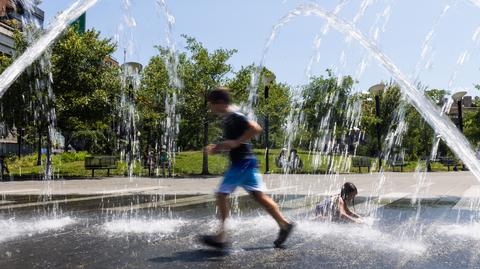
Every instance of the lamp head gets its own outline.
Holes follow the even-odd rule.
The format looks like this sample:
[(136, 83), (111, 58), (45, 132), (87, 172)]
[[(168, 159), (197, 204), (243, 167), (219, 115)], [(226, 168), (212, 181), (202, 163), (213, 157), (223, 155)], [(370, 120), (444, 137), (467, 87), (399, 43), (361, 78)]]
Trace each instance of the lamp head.
[(463, 96), (464, 96), (468, 93), (465, 91), (459, 91), (452, 95), (452, 99), (455, 101), (459, 101), (462, 100)]
[(383, 82), (379, 84), (377, 84), (369, 88), (369, 92), (373, 95), (375, 96), (380, 95), (381, 92), (384, 91), (385, 87), (385, 85)]
[(272, 83), (275, 79), (276, 78), (275, 74), (274, 74), (270, 72), (265, 72), (262, 78), (264, 84), (268, 85), (268, 84)]

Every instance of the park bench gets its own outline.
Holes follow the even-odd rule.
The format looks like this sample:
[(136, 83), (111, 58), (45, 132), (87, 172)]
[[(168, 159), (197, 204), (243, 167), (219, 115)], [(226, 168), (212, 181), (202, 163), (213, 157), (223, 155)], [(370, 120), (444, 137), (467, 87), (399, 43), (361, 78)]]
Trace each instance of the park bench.
[(114, 156), (90, 156), (85, 158), (85, 169), (88, 170), (92, 170), (92, 177), (94, 177), (94, 171), (96, 170), (107, 169), (107, 175), (110, 176), (110, 169), (115, 169), (117, 168), (116, 164), (117, 158)]
[(406, 166), (406, 162), (402, 159), (397, 159), (399, 160), (392, 160), (388, 161), (388, 165), (392, 167), (393, 172), (395, 172), (395, 167), (400, 167), (400, 172), (403, 172), (403, 167)]
[(450, 166), (452, 166), (456, 167), (458, 164), (458, 160), (454, 158), (450, 157), (443, 157), (439, 158), (440, 163), (447, 166), (448, 170), (449, 172), (450, 170)]
[(361, 172), (361, 167), (366, 167), (368, 168), (368, 172), (370, 172), (371, 164), (372, 162), (370, 158), (369, 157), (361, 156), (355, 156), (353, 157), (352, 158), (352, 167), (358, 167), (358, 170), (360, 174)]

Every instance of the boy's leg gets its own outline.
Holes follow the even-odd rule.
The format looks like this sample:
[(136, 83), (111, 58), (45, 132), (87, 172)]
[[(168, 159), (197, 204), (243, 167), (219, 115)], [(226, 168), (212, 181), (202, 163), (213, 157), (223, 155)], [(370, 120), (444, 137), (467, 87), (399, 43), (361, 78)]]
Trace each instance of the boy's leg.
[(214, 235), (204, 235), (200, 237), (201, 242), (209, 246), (222, 249), (230, 245), (226, 239), (225, 222), (229, 215), (228, 200), (229, 194), (233, 192), (237, 186), (235, 181), (235, 177), (233, 177), (232, 173), (227, 171), (225, 177), (219, 187), (216, 193), (216, 199), (219, 215), (220, 224), (218, 232)]
[(220, 227), (219, 228), (217, 235), (219, 241), (224, 241), (225, 239), (225, 222), (229, 215), (228, 200), (228, 193), (222, 193), (218, 192), (216, 195), (217, 206), (219, 210)]
[(275, 247), (282, 247), (283, 243), (284, 243), (291, 233), (295, 225), (294, 223), (288, 221), (283, 215), (280, 211), (278, 206), (276, 202), (270, 197), (262, 191), (256, 191), (252, 190), (251, 194), (255, 199), (259, 203), (263, 206), (268, 213), (276, 220), (280, 227), (280, 231), (277, 238), (274, 242)]
[(262, 179), (261, 175), (256, 167), (251, 167), (243, 170), (242, 176), (244, 177), (242, 181), (242, 187), (249, 192), (252, 197), (276, 220), (282, 230), (289, 226), (289, 221), (285, 218), (281, 212), (280, 213), (279, 207), (275, 201), (265, 193), (266, 188), (265, 184)]
[(208, 236), (203, 238), (203, 242), (209, 245), (217, 247), (225, 247), (226, 241), (225, 222), (229, 215), (228, 198), (229, 194), (234, 192), (238, 184), (238, 177), (234, 170), (230, 168), (225, 174), (224, 178), (216, 192), (216, 202), (218, 209), (218, 217), (220, 221), (219, 231), (213, 236)]
[(281, 228), (285, 228), (289, 224), (288, 220), (284, 217), (282, 213), (280, 212), (279, 207), (275, 201), (270, 197), (268, 195), (261, 191), (251, 191), (250, 193), (255, 200), (275, 219)]

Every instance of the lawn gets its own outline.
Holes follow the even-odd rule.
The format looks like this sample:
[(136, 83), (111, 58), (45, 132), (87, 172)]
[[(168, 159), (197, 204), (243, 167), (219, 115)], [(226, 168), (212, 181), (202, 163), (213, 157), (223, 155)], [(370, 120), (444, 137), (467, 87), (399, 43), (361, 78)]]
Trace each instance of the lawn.
[[(91, 176), (91, 170), (84, 169), (84, 160), (88, 153), (86, 152), (65, 152), (53, 156), (54, 177), (82, 177)], [(12, 177), (41, 178), (44, 172), (44, 165), (36, 165), (37, 156), (34, 154), (18, 158), (15, 156), (9, 156), (6, 160)], [(179, 176), (200, 175), (202, 168), (202, 161), (203, 157), (201, 151), (188, 151), (176, 153), (173, 165), (174, 174)], [(306, 151), (299, 151), (298, 153), (305, 167), (296, 173), (315, 174), (319, 174), (326, 173), (328, 165), (326, 156), (315, 156)], [(209, 156), (209, 172), (213, 175), (222, 175), (228, 165), (228, 156), (223, 154)], [(284, 173), (283, 169), (276, 167), (275, 160), (281, 150), (278, 149), (271, 149), (269, 158), (270, 162), (270, 173)], [(117, 168), (110, 171), (110, 175), (127, 175), (127, 164), (123, 161), (117, 161)], [(261, 173), (265, 172), (265, 151), (257, 148), (254, 152), (259, 161)], [(140, 176), (147, 176), (148, 172), (146, 168), (141, 166), (141, 162), (137, 161), (134, 166), (134, 174)], [(414, 172), (418, 162), (408, 162), (404, 168), (404, 172)], [(340, 173), (358, 173), (358, 168), (337, 167)], [(432, 167), (434, 171), (447, 171), (447, 167), (439, 163), (432, 163)], [(107, 170), (95, 170), (95, 176), (103, 176), (107, 175)], [(341, 156), (334, 156), (334, 165), (341, 162)], [(367, 167), (363, 167), (360, 172), (367, 173)], [(386, 171), (392, 171), (392, 167), (387, 167)], [(45, 156), (43, 156), (43, 163), (45, 163)], [(399, 171), (399, 166), (394, 170)]]

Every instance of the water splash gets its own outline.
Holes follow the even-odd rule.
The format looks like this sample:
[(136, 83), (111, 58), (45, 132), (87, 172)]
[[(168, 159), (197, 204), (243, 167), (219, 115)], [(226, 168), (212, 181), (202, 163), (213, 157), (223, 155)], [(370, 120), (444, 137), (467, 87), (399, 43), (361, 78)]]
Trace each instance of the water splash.
[(175, 26), (175, 18), (170, 11), (165, 0), (157, 0), (157, 4), (161, 9), (165, 15), (166, 21), (166, 25), (165, 29), (166, 35), (166, 40), (167, 46), (171, 55), (164, 57), (164, 60), (167, 66), (167, 70), (169, 74), (169, 77), (171, 86), (178, 88), (182, 88), (183, 84), (179, 76), (178, 71), (178, 54), (175, 41), (173, 34), (173, 30)]
[(469, 0), (471, 3), (480, 8), (480, 0)]
[(309, 221), (300, 221), (298, 227), (298, 233), (303, 237), (308, 238), (309, 241), (314, 240), (326, 240), (330, 238), (362, 247), (375, 248), (381, 250), (385, 250), (414, 255), (421, 255), (426, 252), (427, 248), (421, 241), (408, 239), (399, 235), (385, 233), (373, 227), (366, 225), (350, 225)]
[(473, 222), (469, 224), (454, 224), (442, 225), (438, 225), (435, 227), (436, 229), (440, 234), (449, 236), (454, 237), (457, 239), (464, 241), (471, 239), (478, 240), (480, 239), (480, 223), (476, 222)]
[(375, 3), (378, 0), (363, 0), (360, 6), (360, 8), (356, 15), (354, 16), (353, 20), (353, 24), (356, 24), (364, 15), (368, 7)]
[(470, 56), (471, 52), (469, 51), (475, 51), (478, 47), (480, 44), (480, 27), (477, 27), (477, 28), (472, 35), (472, 43), (470, 47), (462, 51), (459, 55), (457, 59), (454, 72), (452, 74), (450, 79), (448, 83), (448, 87), (452, 87), (461, 69), (464, 65), (466, 63), (470, 60)]
[(180, 228), (186, 224), (186, 221), (179, 219), (129, 219), (127, 220), (123, 219), (118, 220), (114, 220), (107, 222), (102, 225), (102, 229), (108, 233), (119, 234), (126, 234), (130, 233), (139, 234), (154, 234), (163, 236), (173, 234), (178, 232)]
[(476, 46), (479, 46), (480, 44), (480, 26), (478, 27), (477, 28), (472, 36), (472, 40)]
[[(316, 129), (318, 135), (313, 141), (309, 148), (312, 159), (312, 166), (314, 170), (318, 170), (325, 166), (325, 172), (332, 175), (333, 183), (329, 186), (334, 186), (337, 179), (333, 175), (338, 176), (340, 172), (348, 172), (350, 168), (350, 154), (355, 155), (356, 147), (360, 138), (359, 134), (360, 128), (360, 121), (362, 113), (361, 98), (356, 98), (346, 101), (344, 97), (340, 97), (340, 91), (334, 90), (326, 95), (325, 100), (317, 105), (315, 113), (320, 116), (319, 120), (320, 124)], [(339, 87), (349, 92), (351, 88), (344, 88), (349, 85), (344, 85), (342, 79), (334, 83)], [(329, 109), (324, 114), (319, 110), (321, 106)], [(317, 89), (323, 91), (326, 89)]]
[[(370, 26), (369, 34), (373, 41), (377, 43), (380, 37), (380, 33), (384, 33), (385, 31), (391, 16), (391, 12), (392, 2), (390, 2), (384, 9), (384, 10), (377, 15), (375, 21), (371, 27)], [(359, 80), (364, 73), (368, 66), (371, 61), (372, 55), (364, 55), (357, 68), (355, 75), (355, 79)], [(346, 42), (351, 42), (348, 38)], [(369, 3), (372, 4), (374, 3)]]
[[(56, 127), (55, 95), (52, 88), (53, 80), (51, 62), (51, 50), (49, 46), (36, 62), (26, 68), (26, 75), (28, 76), (30, 92), (32, 99), (30, 104), (33, 109), (33, 117), (35, 121), (35, 125), (39, 130), (39, 136), (42, 136), (39, 125), (47, 125), (47, 148), (43, 179), (48, 180), (53, 179), (53, 165), (52, 160), (54, 141), (56, 134)], [(16, 4), (21, 4), (23, 8), (23, 12), (21, 12), (22, 32), (23, 38), (28, 46), (36, 42), (43, 33), (42, 25), (34, 15), (36, 4), (34, 0), (22, 0)], [(41, 152), (37, 158), (41, 159)], [(50, 193), (44, 193), (48, 196)]]
[[(304, 122), (304, 118), (305, 116), (303, 110), (303, 103), (305, 100), (303, 97), (303, 88), (297, 88), (290, 92), (292, 93), (290, 99), (292, 104), (290, 108), (289, 114), (284, 124), (285, 135), (284, 146), (286, 154), (291, 151), (294, 142), (301, 127)], [(279, 158), (277, 166), (282, 166), (282, 167), (286, 175), (289, 171), (290, 166), (285, 164), (288, 160), (286, 156), (283, 156), (283, 160)]]
[(57, 16), (55, 21), (49, 25), (44, 35), (43, 35), (19, 57), (0, 75), (0, 97), (2, 97), (4, 93), (21, 73), (44, 53), (46, 49), (52, 45), (55, 41), (70, 24), (73, 21), (82, 15), (87, 10), (95, 4), (98, 0), (78, 0), (67, 9)]
[(69, 225), (76, 223), (76, 221), (70, 217), (54, 218), (47, 218), (43, 217), (38, 219), (32, 220), (16, 220), (15, 218), (0, 220), (0, 230), (2, 231), (0, 234), (0, 242), (4, 242), (16, 238), (23, 236), (32, 236), (35, 234), (46, 232), (52, 230), (58, 230), (63, 228)]
[(272, 30), (270, 35), (267, 40), (261, 55), (261, 59), (257, 67), (253, 69), (253, 72), (251, 76), (251, 80), (247, 90), (249, 94), (247, 101), (247, 105), (245, 109), (247, 113), (247, 117), (251, 119), (255, 119), (256, 118), (253, 107), (257, 101), (257, 88), (261, 80), (260, 76), (264, 66), (267, 54), (271, 45), (275, 39), (278, 31), (292, 19), (298, 16), (295, 12), (291, 12), (282, 18), (279, 23), (274, 26)]
[(117, 33), (115, 36), (115, 41), (123, 46), (124, 52), (124, 63), (126, 60), (127, 56), (130, 56), (134, 54), (136, 45), (135, 44), (133, 35), (134, 31), (133, 29), (137, 26), (136, 20), (135, 19), (131, 12), (131, 5), (132, 5), (130, 0), (122, 0), (122, 19), (121, 23), (117, 26)]
[(451, 7), (448, 3), (444, 8), (441, 13), (435, 20), (430, 30), (425, 37), (425, 38), (422, 45), (421, 54), (421, 59), (423, 59), (431, 49), (431, 44), (435, 36), (437, 27), (450, 9)]
[(135, 95), (140, 86), (140, 73), (143, 67), (137, 63), (129, 62), (122, 65), (121, 80), (122, 92), (118, 109), (119, 117), (120, 121), (118, 126), (118, 130), (119, 137), (124, 138), (119, 141), (118, 146), (127, 163), (127, 172), (130, 179), (132, 179), (135, 164), (139, 157), (140, 147), (138, 137), (138, 133), (137, 125), (139, 121), (139, 116), (135, 102)]
[[(322, 36), (326, 35), (330, 28), (330, 24), (327, 24), (323, 26), (321, 30), (321, 34), (317, 34), (314, 40), (314, 49), (315, 51), (311, 58), (310, 58), (309, 62), (307, 66), (306, 73), (307, 78), (311, 78), (311, 70), (313, 65), (314, 59), (317, 64), (320, 60), (320, 47), (322, 39)], [(338, 14), (349, 2), (349, 0), (342, 0), (333, 10), (333, 14)]]
[(157, 6), (163, 11), (166, 21), (165, 33), (166, 31), (166, 40), (168, 51), (166, 55), (163, 55), (163, 59), (165, 63), (169, 77), (170, 85), (173, 88), (165, 94), (165, 107), (166, 117), (163, 123), (163, 130), (165, 130), (165, 135), (163, 135), (163, 143), (166, 147), (167, 152), (172, 158), (172, 166), (174, 166), (177, 143), (177, 139), (179, 132), (179, 124), (182, 116), (177, 112), (178, 94), (181, 88), (183, 88), (183, 83), (178, 73), (179, 57), (175, 41), (173, 34), (173, 30), (175, 26), (175, 18), (170, 11), (165, 0), (157, 0)]
[(121, 87), (121, 94), (118, 101), (117, 112), (118, 123), (117, 126), (117, 134), (120, 139), (117, 140), (117, 148), (120, 153), (121, 159), (126, 161), (127, 165), (127, 174), (131, 181), (134, 174), (134, 168), (140, 159), (140, 146), (138, 138), (139, 133), (137, 128), (140, 116), (139, 116), (135, 100), (137, 92), (140, 86), (140, 76), (142, 69), (141, 64), (133, 62), (128, 62), (127, 58), (136, 52), (136, 44), (134, 38), (134, 30), (137, 25), (135, 18), (132, 13), (132, 4), (131, 0), (122, 0), (122, 19), (117, 29), (116, 40), (124, 50), (124, 56), (122, 68), (120, 75)]

